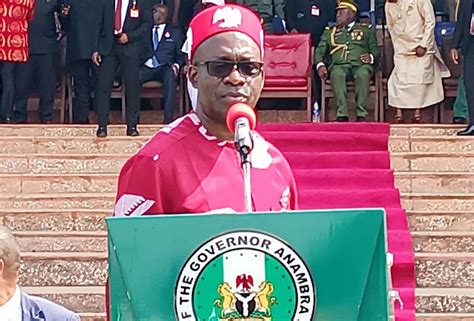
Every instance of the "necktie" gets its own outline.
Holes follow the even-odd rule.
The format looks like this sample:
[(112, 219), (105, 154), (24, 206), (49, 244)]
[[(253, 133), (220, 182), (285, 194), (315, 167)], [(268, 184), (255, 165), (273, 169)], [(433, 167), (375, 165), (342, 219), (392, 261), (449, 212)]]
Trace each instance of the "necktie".
[(153, 36), (153, 49), (154, 49), (152, 61), (153, 68), (155, 68), (159, 67), (159, 62), (156, 56), (159, 43), (159, 35), (158, 33), (159, 27), (157, 26), (154, 27)]
[(116, 31), (120, 31), (122, 28), (121, 18), (122, 4), (122, 0), (116, 0), (117, 2), (117, 4), (115, 12), (114, 27)]

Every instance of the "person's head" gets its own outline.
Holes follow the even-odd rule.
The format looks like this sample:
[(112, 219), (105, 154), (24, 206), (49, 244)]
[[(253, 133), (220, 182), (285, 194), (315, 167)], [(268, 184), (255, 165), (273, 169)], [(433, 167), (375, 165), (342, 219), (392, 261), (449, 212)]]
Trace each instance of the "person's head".
[(168, 16), (168, 8), (166, 5), (162, 4), (157, 4), (153, 6), (153, 16), (154, 24), (157, 25), (163, 24), (167, 22)]
[(11, 232), (8, 228), (4, 226), (0, 226), (0, 290), (4, 287), (11, 285), (15, 285), (18, 279), (18, 275), (20, 264), (20, 251), (19, 246), (15, 238)]
[(353, 1), (349, 0), (342, 0), (337, 8), (336, 17), (336, 25), (339, 27), (343, 27), (349, 24), (354, 21), (355, 21), (358, 9), (356, 4)]
[(191, 55), (191, 65), (189, 69), (189, 76), (192, 83), (198, 90), (198, 110), (216, 123), (224, 123), (227, 111), (231, 105), (240, 102), (246, 103), (255, 108), (263, 87), (263, 33), (259, 18), (251, 11), (243, 7), (226, 5), (213, 7), (205, 10), (195, 17), (191, 23), (190, 27), (201, 26), (200, 30), (193, 32), (193, 38), (196, 42), (192, 44)]

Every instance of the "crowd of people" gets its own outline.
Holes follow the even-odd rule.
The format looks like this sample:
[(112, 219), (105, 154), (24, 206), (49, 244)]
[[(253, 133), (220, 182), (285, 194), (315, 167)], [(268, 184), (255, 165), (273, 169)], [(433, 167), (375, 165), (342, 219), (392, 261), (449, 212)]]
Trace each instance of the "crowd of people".
[[(358, 19), (362, 7), (370, 10), (370, 1), (335, 0), (116, 0), (25, 0), (20, 4), (8, 0), (1, 21), (7, 26), (0, 33), (3, 44), (0, 50), (0, 64), (2, 71), (2, 95), (0, 113), (0, 123), (27, 123), (27, 100), (35, 89), (39, 94), (39, 120), (46, 124), (52, 121), (60, 42), (66, 36), (65, 61), (74, 83), (73, 123), (84, 124), (89, 123), (89, 111), (94, 107), (98, 121), (97, 137), (107, 137), (111, 94), (115, 83), (122, 83), (125, 91), (127, 136), (139, 136), (137, 128), (140, 116), (140, 85), (150, 81), (161, 81), (164, 95), (164, 123), (173, 122), (176, 106), (176, 87), (180, 76), (185, 74), (188, 51), (186, 30), (192, 17), (207, 7), (227, 3), (235, 3), (249, 8), (258, 15), (266, 33), (310, 33), (315, 52), (316, 92), (320, 89), (320, 79), (330, 79), (337, 106), (337, 121), (349, 121), (346, 80), (353, 80), (355, 84), (357, 112), (357, 121), (366, 121), (370, 80), (380, 56), (375, 27), (367, 23), (360, 23)], [(414, 109), (413, 123), (421, 123), (421, 109), (437, 104), (444, 99), (442, 77), (450, 76), (435, 42), (435, 11), (432, 4), (439, 6), (438, 1), (388, 0), (386, 4), (382, 1), (376, 1), (378, 7), (385, 7), (385, 18), (394, 49), (394, 69), (388, 81), (388, 104), (397, 109), (393, 123), (403, 123), (403, 109)], [(472, 101), (468, 91), (463, 88), (464, 83), (471, 85), (472, 80), (465, 76), (461, 80), (460, 96), (456, 105)], [(469, 37), (460, 36), (462, 30), (455, 35), (457, 48), (468, 48)], [(454, 123), (466, 123), (471, 118), (466, 113), (455, 114)], [(197, 93), (188, 78), (188, 88), (191, 102), (194, 107)], [(443, 3), (443, 9), (452, 10), (455, 0)], [(460, 7), (461, 19), (465, 10), (471, 12), (467, 4)], [(453, 50), (452, 56), (456, 63), (457, 51)]]

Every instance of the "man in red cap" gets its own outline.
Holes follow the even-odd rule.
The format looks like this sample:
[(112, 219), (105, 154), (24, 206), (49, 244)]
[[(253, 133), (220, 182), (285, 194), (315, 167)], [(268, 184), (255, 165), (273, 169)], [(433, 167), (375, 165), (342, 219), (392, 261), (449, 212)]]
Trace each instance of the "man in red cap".
[[(199, 94), (196, 111), (178, 119), (157, 133), (143, 148), (124, 165), (119, 178), (117, 199), (114, 216), (136, 216), (150, 214), (221, 212), (245, 212), (243, 173), (237, 152), (234, 147), (233, 136), (226, 125), (226, 115), (229, 107), (236, 103), (245, 103), (254, 108), (259, 98), (263, 85), (263, 30), (259, 19), (251, 10), (236, 5), (213, 6), (197, 14), (190, 25), (191, 45), (189, 77)], [(253, 131), (254, 148), (251, 155), (252, 199), (254, 211), (273, 211), (296, 209), (296, 191), (294, 179), (288, 163), (277, 149)]]

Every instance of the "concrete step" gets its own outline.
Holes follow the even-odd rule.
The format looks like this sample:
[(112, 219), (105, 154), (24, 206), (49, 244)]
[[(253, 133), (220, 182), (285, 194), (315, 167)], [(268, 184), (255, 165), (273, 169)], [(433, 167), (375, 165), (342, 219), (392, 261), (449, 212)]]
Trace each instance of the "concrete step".
[(412, 210), (407, 212), (410, 226), (412, 231), (437, 231), (441, 232), (462, 231), (474, 231), (474, 211), (458, 211), (454, 210), (450, 211), (442, 210)]
[(462, 193), (474, 193), (474, 172), (422, 172), (418, 173), (406, 172), (395, 172), (396, 186), (402, 192), (411, 193), (409, 192), (418, 193), (435, 193), (439, 194)]
[[(417, 321), (474, 321), (474, 313), (421, 313), (417, 313), (416, 318)], [(94, 321), (96, 320), (92, 320), (90, 321)]]
[[(14, 230), (22, 252), (69, 252), (93, 252), (102, 253), (107, 251), (107, 231), (24, 231)], [(419, 253), (474, 253), (474, 231), (439, 232), (427, 231), (421, 232), (412, 232), (415, 251)]]
[(6, 155), (11, 154), (82, 154), (86, 155), (105, 154), (132, 154), (139, 150), (150, 137), (150, 136), (129, 137), (125, 136), (113, 136), (103, 139), (96, 138), (95, 136), (85, 137), (81, 136), (77, 137), (72, 136), (68, 137), (0, 137), (0, 154)]
[(81, 252), (105, 253), (107, 250), (107, 231), (64, 232), (36, 231), (37, 232), (25, 231), (14, 231), (15, 235), (20, 246), (21, 252), (27, 252), (38, 253), (47, 252), (51, 253), (58, 252), (74, 253)]
[[(0, 192), (5, 193), (99, 193), (112, 193), (116, 191), (118, 173), (94, 173), (74, 174), (72, 173), (59, 175), (50, 173), (51, 174), (0, 174)], [(474, 172), (422, 172), (418, 173), (406, 172), (396, 172), (395, 175), (397, 188), (402, 192), (449, 194), (450, 193), (474, 193)]]
[(448, 232), (444, 231), (438, 232), (429, 231), (417, 232), (412, 232), (414, 247), (415, 252), (424, 253), (460, 253), (458, 252), (467, 253), (474, 253), (474, 230), (470, 231), (462, 231)]
[[(72, 193), (50, 194), (6, 194), (0, 194), (0, 212), (8, 212), (8, 209), (22, 209), (26, 210), (37, 209), (56, 209), (60, 210), (69, 209), (77, 209), (103, 210), (107, 213), (111, 213), (114, 203), (115, 197), (115, 193)], [(447, 194), (443, 195), (427, 193), (401, 193), (402, 203), (407, 211), (416, 210), (426, 210), (436, 211), (440, 210), (451, 211), (474, 211), (474, 194), (465, 194), (461, 193), (455, 194)]]
[[(105, 225), (104, 218), (111, 215), (111, 210), (83, 209), (58, 209), (54, 208), (38, 209), (11, 209), (0, 210), (0, 223), (16, 231), (57, 231), (61, 232), (76, 231), (105, 231)], [(474, 211), (438, 210), (412, 210), (407, 212), (412, 231), (421, 231), (458, 232), (474, 231)]]
[[(36, 125), (33, 124), (29, 125), (0, 125), (0, 137), (95, 137), (97, 126), (95, 125), (74, 125), (64, 124), (42, 125)], [(156, 133), (160, 129), (167, 126), (159, 125), (139, 125), (139, 129), (141, 136), (150, 136)], [(109, 137), (114, 136), (119, 136), (126, 137), (126, 125), (108, 125), (108, 133)]]
[(32, 209), (28, 210), (22, 209), (10, 209), (0, 210), (0, 224), (5, 225), (15, 231), (36, 231), (40, 232), (45, 231), (56, 231), (60, 232), (77, 231), (105, 231), (106, 229), (104, 217), (111, 215), (111, 210), (85, 209), (58, 209), (53, 208), (49, 209)]
[(111, 213), (114, 205), (115, 193), (105, 193), (101, 194), (95, 193), (64, 193), (59, 195), (51, 194), (4, 194), (0, 195), (0, 212), (8, 213), (8, 209), (22, 209), (26, 210), (37, 209), (53, 209), (62, 210), (67, 209), (71, 210), (80, 209), (88, 209), (97, 211), (102, 210), (106, 213)]
[[(133, 154), (156, 132), (157, 128), (150, 128), (151, 135), (142, 135), (138, 137), (116, 136), (112, 135), (106, 138), (98, 138), (93, 135), (85, 136), (81, 135), (73, 136), (0, 136), (0, 154), (81, 154), (109, 154), (118, 153)], [(391, 152), (474, 152), (474, 148), (468, 138), (460, 138), (456, 136), (451, 137), (441, 136), (421, 136), (417, 137), (401, 136), (391, 136), (389, 142), (389, 148)]]
[[(105, 285), (107, 273), (107, 252), (23, 252), (20, 281), (23, 286), (82, 286)], [(422, 288), (432, 287), (441, 288), (451, 287), (456, 288), (474, 288), (474, 253), (416, 253), (417, 287)]]
[(391, 157), (392, 167), (395, 172), (470, 172), (474, 172), (474, 152), (411, 152), (409, 153), (391, 153)]
[[(419, 314), (417, 320), (426, 321), (473, 321), (470, 319), (474, 314), (474, 295), (471, 289), (437, 289), (427, 288), (425, 289), (417, 289), (416, 294), (417, 311)], [(79, 313), (86, 313), (92, 315), (105, 312), (105, 287), (101, 286), (85, 286), (83, 287), (23, 287), (23, 290), (30, 294), (42, 296), (65, 306), (70, 309)]]
[(55, 155), (43, 154), (27, 155), (14, 154), (8, 155), (0, 156), (0, 174), (78, 174), (94, 174), (98, 173), (105, 174), (118, 174), (123, 165), (130, 155), (118, 154), (105, 154), (92, 156), (83, 154), (59, 154)]
[(53, 286), (36, 286), (32, 287), (24, 286), (21, 288), (27, 293), (44, 297), (57, 303), (60, 304), (77, 313), (87, 313), (89, 314), (104, 313), (105, 309), (105, 286), (61, 286), (57, 287)]
[(395, 125), (391, 124), (390, 127), (390, 132), (391, 136), (408, 136), (412, 137), (421, 136), (456, 136), (457, 132), (466, 127), (462, 125), (438, 124), (418, 124), (420, 125), (413, 124), (405, 124)]
[[(62, 124), (42, 125), (32, 124), (30, 125), (0, 125), (0, 137), (15, 136), (44, 136), (53, 137), (76, 136), (95, 136), (96, 125), (76, 125)], [(459, 125), (445, 125), (429, 124), (423, 125), (407, 124), (405, 125), (390, 125), (391, 136), (407, 136), (411, 137), (418, 136), (455, 136), (456, 132), (466, 127)], [(154, 124), (141, 124), (139, 129), (142, 136), (148, 136), (153, 135), (156, 131), (166, 126)], [(125, 136), (126, 125), (108, 125), (108, 136)], [(263, 117), (267, 119), (260, 119), (263, 123), (272, 121), (271, 117)], [(271, 115), (266, 111), (259, 111), (259, 116)], [(282, 111), (278, 114), (286, 114), (288, 111)], [(296, 113), (290, 111), (288, 113)]]
[[(0, 157), (0, 174), (92, 174), (96, 173), (117, 174), (126, 160), (131, 156), (127, 154), (98, 154), (94, 155), (82, 154), (33, 154), (29, 155), (21, 154), (7, 154)], [(392, 161), (392, 166), (396, 172), (465, 172), (474, 172), (474, 153), (422, 153), (419, 152), (415, 153), (392, 153), (391, 157)]]
[(417, 193), (401, 193), (401, 198), (402, 206), (408, 211), (416, 210), (417, 211), (423, 210), (424, 211), (465, 211), (467, 212), (474, 211), (474, 193), (466, 194), (468, 193), (447, 194)]
[(0, 174), (0, 192), (5, 193), (20, 193), (18, 194), (38, 193), (115, 193), (116, 190), (118, 174), (95, 174), (84, 174), (80, 175), (74, 174), (13, 174)]
[(40, 253), (24, 252), (22, 255), (22, 263), (20, 269), (20, 284), (23, 286), (48, 287), (55, 286), (59, 287), (72, 286), (78, 287), (91, 286), (101, 286), (106, 284), (108, 264), (106, 252), (99, 253), (91, 252), (77, 252), (73, 253), (63, 252), (46, 252)]
[[(465, 318), (471, 317), (474, 313), (474, 291), (471, 289), (457, 289), (449, 288), (441, 289), (425, 288), (425, 289), (416, 289), (416, 305), (418, 313), (429, 314), (454, 314), (452, 315), (461, 314)], [(453, 321), (457, 319), (449, 319)]]
[(469, 253), (415, 253), (416, 263), (416, 280), (417, 288), (467, 288), (474, 289), (474, 252)]

